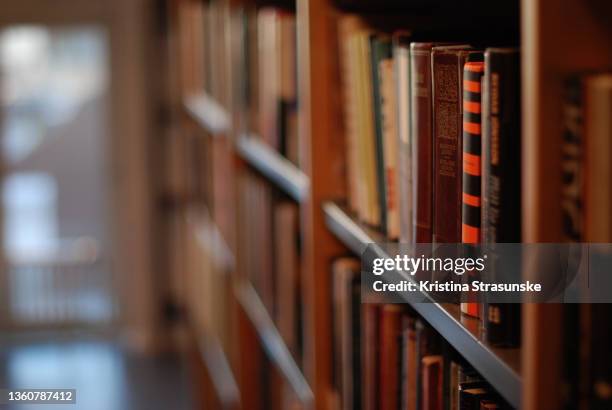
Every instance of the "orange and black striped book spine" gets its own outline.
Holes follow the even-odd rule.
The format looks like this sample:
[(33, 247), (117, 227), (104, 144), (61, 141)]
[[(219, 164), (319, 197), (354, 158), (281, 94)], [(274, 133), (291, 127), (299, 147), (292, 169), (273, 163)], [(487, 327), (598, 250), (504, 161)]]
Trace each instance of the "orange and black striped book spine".
[[(484, 61), (467, 61), (464, 66), (463, 87), (463, 135), (462, 184), (462, 242), (466, 244), (475, 244), (480, 242), (481, 232), (481, 181), (482, 169), (481, 152), (482, 148), (481, 139), (481, 110), (482, 92), (481, 85), (484, 72)], [(479, 316), (479, 304), (471, 301), (460, 304), (462, 312), (472, 316)]]

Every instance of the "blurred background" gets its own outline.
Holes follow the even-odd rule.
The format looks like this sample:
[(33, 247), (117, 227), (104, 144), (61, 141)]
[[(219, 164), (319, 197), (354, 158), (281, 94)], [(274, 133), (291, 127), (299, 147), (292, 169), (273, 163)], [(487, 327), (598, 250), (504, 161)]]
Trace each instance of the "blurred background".
[(146, 408), (150, 409), (191, 408), (187, 371), (165, 327), (173, 310), (164, 299), (165, 281), (155, 255), (153, 203), (155, 170), (151, 165), (156, 104), (155, 89), (159, 54), (151, 40), (157, 32), (155, 3), (137, 0), (107, 1), (85, 0), (30, 0), (0, 2), (0, 155), (2, 166), (1, 201), (0, 340), (0, 388), (77, 388), (77, 408), (90, 409)]

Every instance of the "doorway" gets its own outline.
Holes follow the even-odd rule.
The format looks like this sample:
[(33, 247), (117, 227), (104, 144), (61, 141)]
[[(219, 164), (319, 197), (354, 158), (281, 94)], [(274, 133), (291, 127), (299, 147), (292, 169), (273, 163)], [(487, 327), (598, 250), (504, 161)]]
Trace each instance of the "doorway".
[(0, 191), (3, 227), (1, 235), (5, 269), (0, 280), (4, 289), (1, 324), (11, 329), (93, 326), (98, 327), (112, 325), (119, 313), (113, 271), (109, 228), (111, 224), (108, 154), (109, 136), (109, 57), (108, 36), (103, 27), (92, 25), (69, 26), (15, 25), (0, 29), (0, 97), (2, 116), (0, 147), (3, 175)]

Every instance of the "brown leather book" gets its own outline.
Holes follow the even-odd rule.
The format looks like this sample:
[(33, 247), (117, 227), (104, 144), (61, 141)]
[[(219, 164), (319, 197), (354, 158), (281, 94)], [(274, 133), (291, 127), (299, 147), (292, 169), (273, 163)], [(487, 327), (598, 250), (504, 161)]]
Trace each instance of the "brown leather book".
[(460, 243), (462, 236), (462, 126), (462, 98), (464, 65), (469, 55), (476, 52), (471, 50), (468, 45), (435, 47), (432, 49), (433, 123), (434, 145), (434, 189), (432, 238), (434, 243)]
[(443, 406), (443, 357), (440, 355), (433, 355), (424, 357), (421, 364), (422, 368), (422, 401), (421, 410), (442, 410)]
[(412, 149), (413, 208), (412, 212), (414, 236), (416, 243), (432, 243), (432, 212), (433, 190), (432, 173), (433, 150), (432, 88), (431, 75), (431, 51), (434, 43), (411, 43), (410, 48), (410, 105), (411, 115), (410, 134)]
[(380, 325), (380, 375), (379, 379), (380, 389), (379, 400), (380, 404), (379, 409), (384, 410), (396, 410), (399, 408), (400, 388), (400, 359), (401, 323), (403, 309), (401, 305), (395, 304), (389, 304), (383, 306), (381, 310)]
[(362, 304), (362, 322), (363, 326), (362, 331), (363, 350), (362, 351), (363, 357), (362, 361), (363, 365), (362, 391), (363, 397), (362, 401), (364, 410), (378, 410), (378, 390), (379, 384), (378, 375), (379, 351), (378, 340), (379, 318), (379, 305), (373, 304)]

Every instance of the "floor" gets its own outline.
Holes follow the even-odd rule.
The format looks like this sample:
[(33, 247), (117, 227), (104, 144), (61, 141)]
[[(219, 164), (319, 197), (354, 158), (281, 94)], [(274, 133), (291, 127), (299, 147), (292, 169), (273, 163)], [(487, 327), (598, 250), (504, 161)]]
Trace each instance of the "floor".
[(192, 408), (187, 371), (180, 357), (169, 355), (157, 357), (144, 357), (127, 352), (114, 343), (104, 340), (81, 340), (29, 341), (16, 344), (14, 340), (0, 344), (0, 389), (21, 388), (76, 388), (76, 405), (21, 405), (2, 407), (17, 410), (45, 409), (90, 410), (140, 409), (153, 410), (179, 410)]

